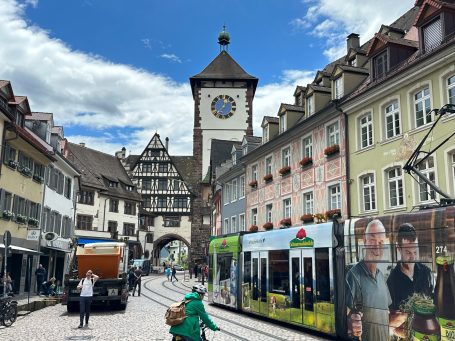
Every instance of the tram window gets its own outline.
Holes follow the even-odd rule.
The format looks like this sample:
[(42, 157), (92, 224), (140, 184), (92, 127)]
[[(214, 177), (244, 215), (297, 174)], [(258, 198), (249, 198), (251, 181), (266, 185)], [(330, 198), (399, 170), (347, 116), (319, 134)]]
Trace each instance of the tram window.
[(230, 278), (230, 267), (231, 265), (232, 255), (221, 255), (223, 256), (218, 256), (218, 262), (219, 280), (222, 281)]
[(244, 265), (243, 270), (244, 268), (243, 275), (243, 283), (246, 283), (251, 284), (251, 252), (245, 252), (244, 255)]
[(277, 251), (269, 251), (269, 269), (270, 287), (270, 291), (276, 293), (285, 295), (289, 295), (289, 250), (279, 250)]
[(316, 295), (318, 301), (325, 301), (330, 302), (330, 282), (329, 259), (329, 248), (316, 248), (315, 251), (316, 278)]
[(252, 277), (253, 285), (253, 300), (258, 300), (259, 293), (258, 276), (258, 260), (259, 259), (255, 258), (253, 260), (253, 279)]
[(300, 262), (298, 257), (293, 257), (292, 260), (292, 266), (291, 270), (292, 278), (291, 276), (292, 284), (292, 307), (295, 308), (300, 308), (300, 274), (299, 270), (300, 266)]
[(263, 302), (267, 302), (267, 259), (263, 258), (261, 258), (261, 301)]

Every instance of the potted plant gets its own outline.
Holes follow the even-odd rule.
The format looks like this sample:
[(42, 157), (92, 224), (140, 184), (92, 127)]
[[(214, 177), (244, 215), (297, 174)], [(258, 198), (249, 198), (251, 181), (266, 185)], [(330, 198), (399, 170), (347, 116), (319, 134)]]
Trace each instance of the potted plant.
[(300, 217), (300, 220), (305, 223), (312, 222), (314, 221), (314, 218), (312, 214), (305, 214)]
[(22, 167), (21, 167), (20, 171), (23, 175), (28, 176), (32, 176), (32, 172), (31, 172), (30, 168), (29, 168), (25, 166), (24, 166)]
[(28, 220), (28, 225), (33, 226), (38, 226), (39, 221), (37, 221), (39, 220), (31, 217)]
[(4, 210), (2, 213), (2, 218), (6, 220), (9, 220), (13, 218), (14, 216), (13, 212), (12, 212), (8, 210)]
[(299, 162), (302, 168), (303, 167), (304, 167), (308, 165), (312, 164), (312, 158), (310, 157), (305, 157)]
[(252, 225), (249, 227), (249, 231), (252, 232), (257, 232), (258, 230), (258, 226), (256, 225)]
[(330, 156), (336, 154), (337, 152), (338, 154), (340, 149), (338, 144), (334, 144), (334, 145), (328, 147), (324, 149), (324, 153), (326, 156)]
[(285, 218), (280, 221), (280, 226), (281, 224), (282, 228), (286, 228), (292, 226), (292, 222), (290, 218)]
[(341, 217), (341, 210), (339, 209), (334, 209), (326, 211), (326, 215), (327, 219), (332, 219), (336, 218)]
[(36, 182), (43, 183), (44, 181), (44, 177), (40, 176), (41, 175), (34, 174), (33, 176), (33, 180), (38, 181)]
[(290, 173), (291, 169), (291, 167), (289, 166), (284, 166), (286, 167), (282, 167), (279, 171), (279, 173), (282, 175), (280, 176), (284, 176)]
[(17, 222), (20, 223), (24, 223), (24, 224), (26, 223), (28, 219), (27, 220), (27, 216), (19, 214), (17, 214), (16, 219)]
[(273, 180), (273, 175), (271, 174), (266, 174), (263, 178), (263, 179), (266, 183), (269, 182)]
[(16, 169), (18, 165), (18, 163), (13, 160), (9, 160), (8, 162), (8, 166), (13, 169)]
[(252, 187), (257, 187), (258, 182), (256, 181), (258, 180), (253, 180), (249, 182), (249, 186)]
[(271, 222), (266, 222), (263, 226), (264, 230), (272, 230), (273, 228), (273, 223)]
[(314, 219), (316, 219), (316, 222), (317, 224), (322, 223), (326, 221), (326, 217), (325, 214), (321, 213), (317, 213), (315, 214), (314, 215)]

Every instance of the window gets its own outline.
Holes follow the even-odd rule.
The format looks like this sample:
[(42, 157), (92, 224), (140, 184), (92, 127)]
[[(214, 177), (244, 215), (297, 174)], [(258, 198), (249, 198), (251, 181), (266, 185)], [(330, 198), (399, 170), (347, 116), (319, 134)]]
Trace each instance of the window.
[(238, 190), (238, 184), (237, 179), (234, 179), (231, 184), (231, 193), (232, 201), (236, 201), (237, 200)]
[(431, 111), (430, 92), (428, 86), (414, 94), (414, 103), (416, 123), (416, 128), (432, 122), (433, 118)]
[(173, 208), (187, 208), (187, 198), (185, 197), (174, 197), (173, 202)]
[(40, 216), (41, 205), (37, 203), (31, 202), (30, 203), (30, 210), (28, 215), (31, 219), (32, 218), (39, 220)]
[(302, 158), (303, 158), (307, 157), (312, 158), (312, 136), (308, 136), (310, 137), (303, 138), (302, 141)]
[(272, 174), (272, 156), (270, 156), (265, 159), (265, 173), (266, 175), (271, 174)]
[(146, 235), (146, 243), (153, 243), (154, 241), (154, 235), (153, 233), (149, 233), (147, 234)]
[(33, 169), (33, 160), (29, 157), (21, 152), (19, 152), (18, 160), (19, 166), (26, 170), (26, 168), (31, 172)]
[(233, 165), (236, 165), (237, 163), (236, 153), (235, 150), (232, 154), (232, 161)]
[(367, 113), (367, 114), (361, 117), (360, 120), (360, 129), (361, 149), (366, 148), (372, 145), (373, 143), (373, 128), (372, 117), (371, 113)]
[(151, 197), (149, 196), (144, 196), (146, 197), (142, 197), (142, 206), (145, 207), (149, 207), (153, 206), (151, 204)]
[(447, 79), (447, 83), (448, 99), (448, 103), (451, 104), (455, 104), (455, 74)]
[(428, 52), (441, 45), (443, 38), (442, 20), (439, 17), (427, 25), (423, 27), (422, 31), (423, 35), (423, 42), (424, 52)]
[(91, 230), (93, 229), (92, 224), (93, 220), (93, 216), (85, 215), (77, 215), (77, 220), (76, 227), (77, 229), (86, 230)]
[(269, 140), (268, 133), (268, 125), (264, 127), (263, 128), (263, 143), (269, 142), (267, 141)]
[(251, 225), (257, 225), (257, 212), (258, 212), (257, 208), (253, 208), (251, 211)]
[(279, 125), (280, 133), (282, 133), (286, 131), (286, 114), (282, 114), (279, 118)]
[(309, 116), (313, 115), (315, 110), (314, 99), (314, 95), (312, 95), (307, 98), (307, 104), (308, 116)]
[[(425, 161), (418, 164), (418, 168), (421, 173), (434, 184), (435, 180), (434, 161), (433, 157), (428, 157)], [(435, 199), (435, 190), (431, 189), (429, 185), (424, 182), (423, 180), (419, 179), (419, 198), (421, 202), (430, 200)]]
[(62, 225), (62, 229), (61, 236), (64, 238), (70, 238), (73, 233), (72, 232), (72, 219), (69, 217), (64, 215)]
[(158, 197), (157, 200), (157, 208), (166, 208), (167, 206), (167, 198), (165, 197)]
[(94, 192), (92, 191), (82, 190), (79, 194), (79, 201), (77, 201), (81, 204), (90, 205), (94, 205)]
[(164, 172), (168, 172), (168, 164), (166, 163), (161, 163), (160, 162), (158, 171), (162, 173)]
[(152, 171), (152, 165), (150, 164), (142, 164), (142, 172), (147, 173), (151, 173)]
[(330, 271), (329, 252), (329, 248), (315, 248), (315, 266), (317, 270), (316, 273), (316, 298), (318, 302), (325, 301), (330, 303)]
[(224, 226), (223, 224), (224, 229), (224, 233), (228, 233), (230, 232), (229, 227), (229, 220), (230, 219), (226, 218), (224, 220)]
[(3, 199), (1, 203), (1, 209), (0, 213), (1, 213), (6, 210), (7, 211), (11, 211), (12, 209), (11, 204), (12, 206), (12, 193), (2, 190), (2, 193), (1, 193), (3, 197), (2, 199)]
[(385, 122), (386, 138), (388, 139), (396, 136), (400, 134), (400, 116), (398, 104), (398, 101), (394, 101), (385, 107)]
[(290, 147), (288, 147), (283, 149), (282, 150), (282, 167), (290, 167), (291, 163), (290, 154)]
[(241, 231), (245, 231), (245, 214), (240, 214), (239, 217), (239, 230)]
[(388, 202), (389, 208), (393, 208), (398, 207), (404, 205), (403, 186), (402, 171), (400, 167), (396, 167), (386, 171), (386, 175), (388, 190)]
[(153, 150), (148, 150), (148, 156), (150, 156), (155, 158), (160, 156), (160, 151), (155, 149)]
[(9, 161), (15, 162), (16, 160), (16, 149), (15, 149), (8, 144), (5, 144), (4, 156), (3, 159), (4, 163), (8, 165), (9, 163)]
[(341, 76), (334, 81), (334, 93), (335, 99), (339, 99), (343, 97), (344, 93), (343, 84), (343, 77)]
[(123, 226), (123, 235), (126, 236), (134, 236), (135, 234), (135, 224), (128, 223), (124, 223)]
[(376, 79), (380, 78), (384, 76), (388, 70), (388, 66), (387, 51), (386, 51), (373, 58), (373, 77)]
[(57, 193), (62, 194), (63, 196), (64, 188), (64, 181), (65, 177), (62, 172), (58, 171), (57, 172), (57, 177), (58, 175), (57, 183), (57, 187), (56, 189)]
[(119, 201), (115, 199), (109, 199), (109, 211), (112, 212), (118, 212), (118, 209)]
[(119, 183), (115, 181), (109, 181), (109, 187), (114, 188), (118, 188)]
[(43, 179), (44, 181), (44, 172), (45, 168), (44, 165), (40, 164), (35, 162), (34, 164), (33, 175), (35, 177), (39, 177)]
[(277, 251), (269, 251), (269, 264), (270, 292), (282, 295), (289, 295), (289, 250), (279, 250)]
[(245, 197), (245, 176), (241, 176), (239, 182), (239, 198), (241, 198)]
[(340, 185), (338, 184), (336, 185), (330, 186), (328, 187), (329, 203), (328, 201), (329, 210), (337, 209), (341, 209), (341, 192)]
[(367, 174), (361, 178), (362, 191), (363, 201), (363, 212), (375, 210), (376, 209), (375, 196), (375, 190), (374, 175), (372, 174)]
[(176, 216), (178, 217), (164, 217), (164, 227), (180, 227), (180, 217)]
[(173, 190), (176, 191), (185, 190), (184, 182), (177, 179), (174, 179), (172, 182)]
[(454, 187), (454, 193), (455, 191), (455, 152), (454, 152), (450, 155), (450, 159), (451, 165), (450, 164), (451, 170), (452, 184)]
[(136, 204), (132, 202), (125, 201), (124, 206), (124, 213), (130, 215), (136, 215)]
[(111, 232), (109, 233), (114, 234), (116, 231), (117, 233), (117, 228), (118, 224), (117, 221), (108, 221), (108, 232)]
[(266, 209), (266, 213), (265, 220), (267, 222), (272, 222), (273, 220), (272, 214), (273, 210), (273, 204), (267, 204), (265, 208)]
[(258, 166), (256, 163), (254, 166), (253, 164), (251, 171), (251, 175), (252, 181), (254, 181), (258, 179)]
[(339, 126), (338, 122), (336, 122), (328, 126), (327, 127), (327, 146), (339, 145)]
[(246, 143), (242, 145), (242, 154), (243, 156), (247, 155), (248, 151), (248, 146)]
[(152, 188), (151, 184), (151, 180), (147, 179), (143, 179), (142, 182), (142, 189), (147, 190), (151, 190)]
[(65, 180), (65, 185), (64, 194), (66, 198), (71, 199), (72, 187), (72, 179), (68, 177), (66, 177)]
[(230, 229), (231, 227), (231, 233), (237, 232), (237, 221), (236, 216), (232, 216), (231, 219), (231, 224)]
[(224, 186), (223, 194), (224, 200), (224, 205), (227, 205), (230, 201), (230, 183), (225, 183)]
[(161, 191), (166, 191), (167, 189), (167, 180), (165, 179), (158, 179), (158, 190)]
[(283, 200), (283, 218), (291, 218), (292, 213), (291, 198), (288, 198)]
[(128, 191), (132, 192), (134, 190), (134, 186), (126, 185), (125, 184), (125, 189)]
[(314, 212), (314, 201), (313, 192), (306, 192), (308, 193), (303, 193), (303, 214), (313, 214)]

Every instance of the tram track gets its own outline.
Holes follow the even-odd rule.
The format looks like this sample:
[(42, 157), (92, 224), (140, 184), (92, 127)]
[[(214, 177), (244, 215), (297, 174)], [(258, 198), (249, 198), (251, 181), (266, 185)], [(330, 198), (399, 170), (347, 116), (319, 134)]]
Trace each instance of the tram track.
[[(232, 324), (238, 327), (243, 328), (258, 334), (265, 336), (274, 340), (286, 341), (289, 338), (283, 338), (273, 334), (263, 331), (257, 329), (247, 325), (240, 323), (228, 318), (220, 316), (221, 315), (211, 312), (210, 311), (210, 315), (218, 319)], [(175, 292), (179, 294), (185, 294), (189, 291), (179, 287), (173, 281), (172, 284), (175, 288), (171, 288), (166, 285), (166, 281), (165, 280), (161, 282), (161, 286), (167, 290)], [(143, 285), (146, 289), (154, 294), (159, 296), (172, 302), (176, 301), (150, 288), (146, 285), (157, 278), (153, 278)], [(243, 340), (250, 340), (243, 337), (226, 331), (223, 328), (220, 332), (224, 332), (229, 335), (237, 338)], [(162, 302), (151, 299), (154, 301), (164, 305)], [(181, 284), (190, 289), (192, 289), (184, 284)]]

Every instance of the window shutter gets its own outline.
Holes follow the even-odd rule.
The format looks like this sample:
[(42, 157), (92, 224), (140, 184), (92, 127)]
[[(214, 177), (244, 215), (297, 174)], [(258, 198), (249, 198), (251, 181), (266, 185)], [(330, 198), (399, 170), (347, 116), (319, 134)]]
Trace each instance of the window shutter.
[(425, 51), (426, 52), (430, 51), (439, 46), (442, 42), (443, 33), (442, 28), (442, 22), (440, 18), (438, 18), (423, 28), (424, 47)]
[(14, 195), (13, 202), (12, 212), (16, 215), (17, 215), (18, 211), (18, 196), (16, 195)]
[(64, 180), (65, 178), (63, 174), (64, 173), (58, 172), (58, 188), (57, 192), (60, 194), (63, 194), (64, 184)]

